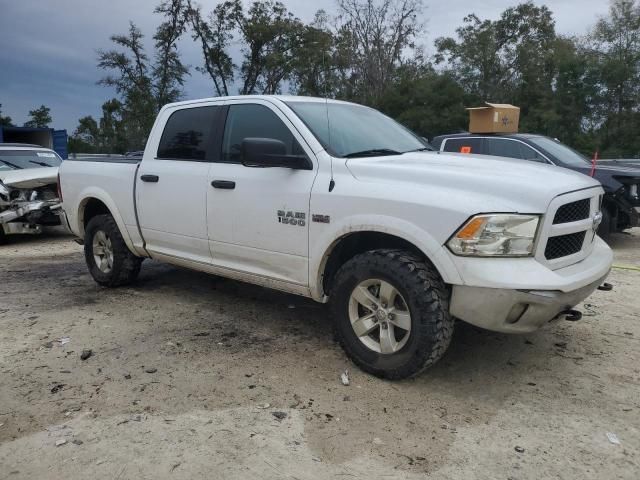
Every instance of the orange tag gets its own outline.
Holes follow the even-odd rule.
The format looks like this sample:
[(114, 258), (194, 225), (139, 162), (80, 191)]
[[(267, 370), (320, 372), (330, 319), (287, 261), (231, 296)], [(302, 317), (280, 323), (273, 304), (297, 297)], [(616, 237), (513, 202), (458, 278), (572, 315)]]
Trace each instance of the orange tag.
[(466, 154), (470, 154), (471, 152), (471, 147), (469, 146), (462, 146), (460, 149), (460, 153)]

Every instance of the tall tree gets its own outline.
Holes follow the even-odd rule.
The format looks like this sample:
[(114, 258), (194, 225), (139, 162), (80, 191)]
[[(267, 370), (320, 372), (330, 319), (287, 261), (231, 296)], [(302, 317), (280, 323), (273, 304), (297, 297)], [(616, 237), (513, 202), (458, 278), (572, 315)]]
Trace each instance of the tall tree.
[(526, 118), (530, 105), (539, 105), (547, 101), (551, 95), (551, 80), (554, 74), (553, 57), (553, 49), (556, 38), (554, 22), (551, 12), (546, 6), (535, 6), (531, 1), (505, 10), (497, 21), (481, 20), (476, 14), (470, 14), (463, 19), (464, 25), (456, 30), (457, 38), (438, 38), (435, 43), (437, 48), (436, 63), (444, 63), (451, 74), (460, 82), (467, 93), (476, 101), (512, 102), (520, 105)]
[(29, 111), (30, 120), (24, 123), (24, 127), (39, 128), (44, 128), (48, 127), (52, 120), (50, 113), (50, 108), (45, 106), (46, 105), (41, 105), (39, 108)]
[(154, 38), (155, 54), (151, 61), (143, 48), (143, 34), (131, 21), (127, 35), (112, 35), (111, 40), (119, 48), (111, 50), (98, 52), (98, 67), (109, 72), (99, 83), (114, 87), (122, 100), (122, 125), (126, 132), (127, 149), (139, 149), (143, 148), (157, 113), (164, 104), (178, 100), (182, 94), (182, 87), (188, 71), (179, 58), (176, 43), (185, 31), (187, 4), (184, 0), (165, 0), (154, 11), (163, 14), (165, 20), (157, 29)]
[(215, 93), (219, 96), (229, 95), (229, 85), (233, 83), (235, 66), (228, 51), (233, 35), (234, 25), (226, 9), (225, 4), (218, 4), (214, 10), (210, 13), (208, 22), (203, 16), (202, 7), (189, 1), (187, 16), (193, 32), (193, 39), (200, 42), (204, 65), (196, 69), (202, 73), (208, 74), (214, 85)]
[(592, 131), (596, 126), (593, 121), (594, 113), (594, 105), (597, 101), (597, 80), (594, 74), (594, 57), (585, 47), (584, 43), (580, 38), (558, 37), (553, 48), (555, 69), (555, 75), (553, 79), (553, 94), (552, 101), (548, 106), (545, 120), (545, 127), (541, 132), (549, 134), (585, 152), (592, 152), (594, 148)]
[(77, 127), (70, 138), (69, 151), (73, 153), (123, 153), (128, 150), (129, 143), (127, 136), (126, 124), (123, 118), (124, 105), (118, 99), (112, 99), (105, 102), (102, 106), (102, 117), (97, 121), (91, 116), (86, 116), (79, 119)]
[(602, 18), (596, 25), (591, 35), (593, 52), (597, 58), (597, 73), (600, 89), (598, 111), (602, 124), (601, 135), (604, 149), (609, 150), (617, 155), (640, 155), (640, 141), (637, 134), (640, 123), (638, 111), (640, 100), (640, 4), (635, 0), (612, 0), (608, 17)]
[(154, 36), (156, 53), (155, 54), (155, 62), (152, 68), (153, 87), (155, 99), (159, 108), (166, 104), (180, 98), (186, 75), (188, 75), (188, 69), (182, 62), (179, 56), (176, 43), (185, 32), (186, 28), (188, 9), (188, 3), (184, 0), (165, 0), (155, 9), (155, 13), (163, 14), (165, 20), (158, 27)]
[(415, 51), (417, 37), (422, 33), (423, 29), (420, 18), (424, 6), (422, 0), (338, 0), (340, 28), (340, 33), (350, 40), (352, 52), (350, 77), (355, 98), (368, 104), (377, 105), (387, 85), (392, 81), (395, 70), (405, 62), (407, 53)]
[(300, 41), (294, 46), (293, 55), (294, 60), (291, 78), (291, 89), (300, 95), (323, 96), (347, 98), (351, 97), (350, 79), (353, 54), (351, 35), (346, 29), (333, 30), (330, 25), (330, 18), (324, 10), (319, 10), (310, 24), (304, 26), (301, 32)]
[(442, 134), (463, 131), (468, 121), (468, 117), (464, 108), (464, 92), (462, 88), (450, 74), (435, 71), (430, 65), (416, 67), (412, 66), (404, 67), (397, 72), (394, 83), (385, 92), (381, 98), (379, 108), (384, 112), (420, 135), (429, 138)]
[(100, 153), (98, 146), (100, 134), (98, 125), (95, 119), (91, 116), (86, 116), (78, 119), (78, 125), (73, 133), (69, 138), (68, 143), (68, 149), (70, 153)]
[(13, 126), (12, 120), (10, 116), (3, 116), (1, 112), (2, 112), (2, 104), (0, 104), (0, 126)]
[(242, 51), (243, 59), (240, 66), (241, 94), (261, 93), (266, 94), (278, 93), (284, 80), (288, 79), (293, 70), (294, 59), (293, 54), (294, 48), (300, 40), (302, 29), (302, 23), (280, 2), (269, 0), (254, 2), (245, 13), (240, 0), (234, 0), (225, 4), (245, 46)]

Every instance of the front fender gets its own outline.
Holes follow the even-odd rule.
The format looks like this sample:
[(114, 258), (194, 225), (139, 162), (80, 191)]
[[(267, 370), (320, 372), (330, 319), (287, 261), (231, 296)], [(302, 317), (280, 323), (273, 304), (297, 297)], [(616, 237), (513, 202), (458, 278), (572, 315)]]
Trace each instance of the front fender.
[(411, 243), (425, 255), (435, 266), (445, 283), (454, 284), (461, 284), (462, 282), (459, 272), (441, 244), (426, 231), (405, 220), (390, 216), (375, 215), (357, 215), (344, 218), (332, 226), (330, 230), (312, 233), (316, 238), (315, 242), (310, 247), (310, 254), (309, 273), (311, 297), (318, 301), (326, 300), (322, 284), (322, 277), (327, 260), (333, 249), (346, 235), (358, 232), (375, 232), (393, 235)]

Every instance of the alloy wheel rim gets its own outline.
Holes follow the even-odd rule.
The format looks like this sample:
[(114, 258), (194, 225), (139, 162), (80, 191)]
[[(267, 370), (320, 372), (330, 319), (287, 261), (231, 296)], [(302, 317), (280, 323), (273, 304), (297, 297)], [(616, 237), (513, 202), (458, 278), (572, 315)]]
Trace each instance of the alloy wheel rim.
[(407, 303), (399, 292), (397, 288), (387, 281), (379, 279), (367, 279), (356, 286), (352, 292), (349, 301), (349, 318), (354, 332), (360, 341), (369, 349), (381, 354), (394, 354), (403, 348), (409, 339), (411, 331), (411, 317)]
[(93, 255), (96, 265), (101, 272), (106, 274), (111, 272), (113, 268), (114, 256), (111, 239), (104, 231), (100, 230), (95, 233), (93, 238), (92, 247)]

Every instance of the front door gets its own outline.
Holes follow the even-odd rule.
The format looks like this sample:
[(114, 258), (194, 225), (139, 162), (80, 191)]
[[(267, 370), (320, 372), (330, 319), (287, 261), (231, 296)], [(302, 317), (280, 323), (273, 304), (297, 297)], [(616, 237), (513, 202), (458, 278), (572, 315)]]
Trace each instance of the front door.
[[(317, 162), (312, 152), (287, 118), (267, 101), (255, 100), (229, 102), (222, 143), (220, 161), (211, 164), (207, 202), (208, 232), (213, 260), (216, 265), (300, 285), (308, 285), (308, 245), (310, 192), (317, 172)], [(287, 154), (305, 154), (313, 161), (313, 170), (297, 170), (279, 167), (269, 168), (246, 167), (241, 164), (241, 143), (244, 138), (268, 138), (280, 140), (287, 146)]]

